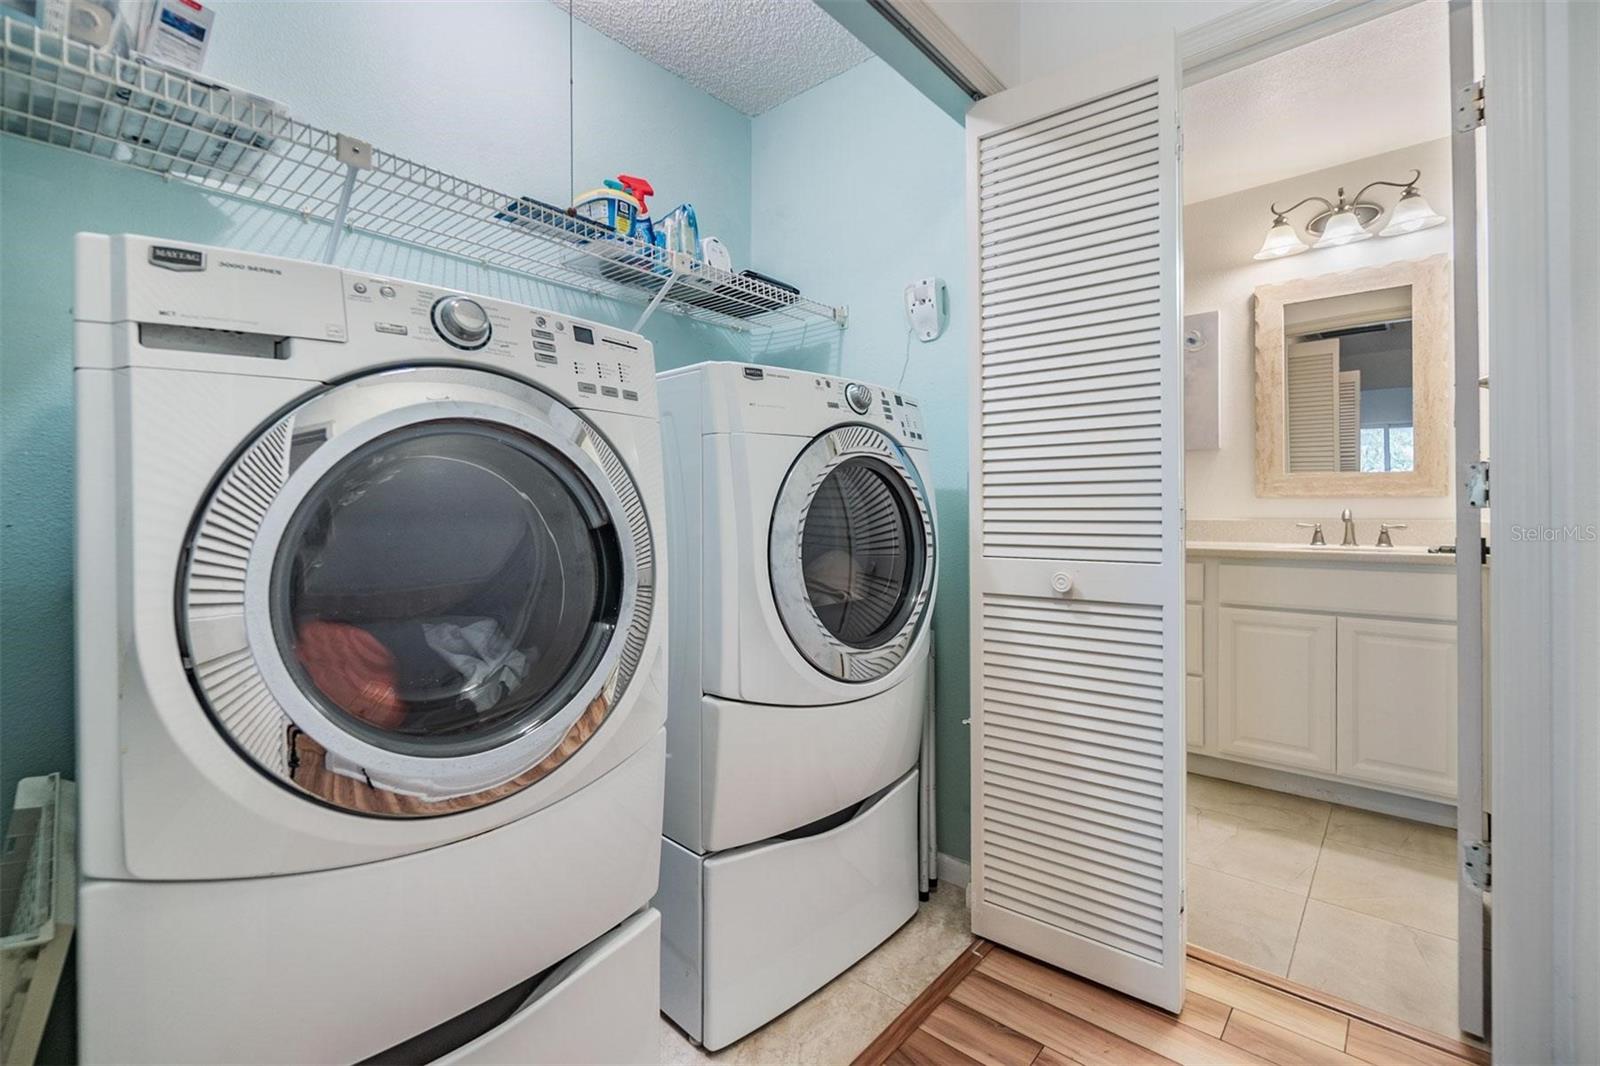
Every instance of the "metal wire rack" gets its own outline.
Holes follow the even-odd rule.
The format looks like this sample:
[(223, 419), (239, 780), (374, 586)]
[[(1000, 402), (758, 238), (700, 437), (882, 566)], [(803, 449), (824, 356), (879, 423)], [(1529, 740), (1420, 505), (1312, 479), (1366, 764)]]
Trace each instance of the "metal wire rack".
[(191, 183), (210, 192), (292, 212), (331, 225), (325, 260), (334, 261), (342, 235), (350, 230), (484, 264), (597, 295), (646, 306), (638, 325), (657, 309), (739, 330), (824, 321), (846, 326), (848, 311), (804, 298), (795, 292), (633, 239), (539, 201), (504, 193), (290, 118), (275, 101), (94, 50), (18, 19), (4, 18), (0, 52), (0, 131)]

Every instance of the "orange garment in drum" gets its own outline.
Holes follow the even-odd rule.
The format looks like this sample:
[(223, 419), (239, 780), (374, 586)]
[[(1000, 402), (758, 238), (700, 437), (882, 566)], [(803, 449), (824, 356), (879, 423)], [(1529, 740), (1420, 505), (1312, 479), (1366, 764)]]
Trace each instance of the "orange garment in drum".
[(394, 658), (385, 646), (368, 632), (356, 626), (322, 621), (309, 621), (298, 627), (296, 647), (297, 656), (322, 694), (343, 710), (380, 728), (396, 729), (403, 723), (407, 712), (396, 691)]

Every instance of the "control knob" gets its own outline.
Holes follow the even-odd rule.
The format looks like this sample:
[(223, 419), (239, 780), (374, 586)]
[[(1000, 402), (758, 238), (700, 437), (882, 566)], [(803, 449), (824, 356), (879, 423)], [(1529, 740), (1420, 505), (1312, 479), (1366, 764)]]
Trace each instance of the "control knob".
[(440, 299), (433, 305), (432, 320), (436, 329), (447, 342), (458, 348), (469, 350), (481, 349), (491, 337), (491, 326), (485, 309), (476, 301), (466, 297), (453, 296)]
[(845, 398), (849, 406), (855, 413), (864, 415), (870, 410), (873, 399), (873, 392), (869, 386), (859, 383), (851, 383), (846, 386), (845, 393)]

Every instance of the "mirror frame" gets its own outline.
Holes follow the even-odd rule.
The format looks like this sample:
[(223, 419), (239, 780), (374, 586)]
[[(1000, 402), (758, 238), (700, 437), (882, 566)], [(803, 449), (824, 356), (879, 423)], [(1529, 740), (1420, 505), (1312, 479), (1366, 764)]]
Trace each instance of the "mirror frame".
[[(1433, 497), (1448, 495), (1451, 421), (1452, 314), (1450, 256), (1444, 255), (1298, 279), (1257, 288), (1254, 294), (1256, 495), (1263, 497)], [(1412, 292), (1412, 353), (1415, 439), (1413, 471), (1392, 473), (1328, 472), (1287, 473), (1284, 405), (1285, 305), (1409, 285)]]

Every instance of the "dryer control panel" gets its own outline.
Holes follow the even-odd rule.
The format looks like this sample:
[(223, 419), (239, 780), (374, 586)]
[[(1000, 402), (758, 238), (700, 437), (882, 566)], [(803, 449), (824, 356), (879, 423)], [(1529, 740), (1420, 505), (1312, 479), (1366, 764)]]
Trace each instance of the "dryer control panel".
[(812, 375), (812, 389), (829, 411), (853, 414), (862, 420), (884, 425), (892, 434), (908, 444), (923, 444), (923, 418), (916, 400), (897, 391), (854, 380)]
[(649, 342), (637, 334), (565, 315), (432, 286), (342, 271), (350, 343), (369, 351), (376, 342), (398, 362), (469, 357), (488, 366), (499, 364), (570, 399), (578, 406), (647, 415), (655, 414), (653, 350)]
[(922, 411), (916, 400), (900, 391), (855, 379), (814, 373), (796, 369), (731, 362), (709, 362), (663, 373), (663, 379), (695, 378), (700, 381), (705, 404), (703, 428), (708, 433), (747, 432), (813, 437), (843, 423), (860, 422), (877, 426), (908, 447), (927, 448)]

